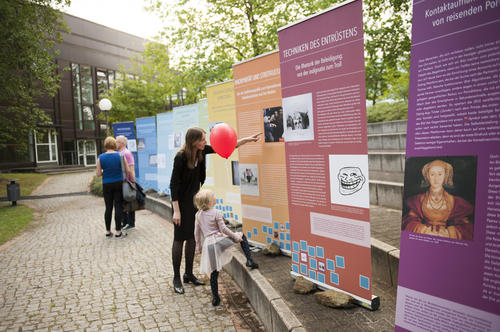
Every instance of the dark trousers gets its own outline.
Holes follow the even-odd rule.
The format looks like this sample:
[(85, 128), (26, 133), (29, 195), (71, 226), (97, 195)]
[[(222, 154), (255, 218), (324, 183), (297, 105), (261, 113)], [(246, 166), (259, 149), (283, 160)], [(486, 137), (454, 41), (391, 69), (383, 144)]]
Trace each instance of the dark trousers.
[(127, 224), (131, 227), (135, 227), (135, 211), (131, 211), (133, 212), (124, 212), (123, 215), (124, 216), (123, 221), (123, 226), (127, 225)]
[(123, 198), (122, 191), (122, 180), (121, 181), (103, 184), (103, 194), (106, 208), (104, 217), (105, 221), (106, 230), (109, 232), (111, 229), (111, 222), (113, 206), (115, 210), (115, 227), (116, 231), (121, 231), (121, 224), (123, 217), (123, 211), (122, 202)]

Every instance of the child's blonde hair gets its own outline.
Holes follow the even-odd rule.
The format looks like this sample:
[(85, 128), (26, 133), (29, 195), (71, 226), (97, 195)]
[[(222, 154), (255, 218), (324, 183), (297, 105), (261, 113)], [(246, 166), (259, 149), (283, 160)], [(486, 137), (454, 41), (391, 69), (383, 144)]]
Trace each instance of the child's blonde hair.
[(210, 190), (206, 189), (202, 189), (195, 195), (194, 200), (194, 202), (196, 206), (199, 210), (205, 210), (203, 211), (210, 209), (212, 206), (212, 201), (215, 197), (214, 193)]

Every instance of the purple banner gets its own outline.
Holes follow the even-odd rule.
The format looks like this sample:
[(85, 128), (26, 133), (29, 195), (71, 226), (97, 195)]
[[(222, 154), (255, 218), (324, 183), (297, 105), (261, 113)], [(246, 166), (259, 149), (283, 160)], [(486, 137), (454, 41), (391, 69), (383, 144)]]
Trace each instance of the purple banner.
[(500, 331), (500, 70), (500, 0), (414, 0), (413, 13), (412, 44), (405, 179), (396, 321), (396, 331), (432, 331), (445, 330)]

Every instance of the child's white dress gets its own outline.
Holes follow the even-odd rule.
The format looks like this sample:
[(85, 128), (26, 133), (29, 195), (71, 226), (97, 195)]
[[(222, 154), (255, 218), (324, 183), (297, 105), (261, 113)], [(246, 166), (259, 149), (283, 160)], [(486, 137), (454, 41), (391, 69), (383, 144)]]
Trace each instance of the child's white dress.
[(213, 209), (203, 211), (199, 211), (196, 215), (195, 228), (195, 234), (196, 244), (198, 251), (201, 249), (200, 273), (209, 274), (215, 270), (220, 271), (225, 264), (229, 263), (232, 257), (231, 251), (227, 250), (236, 243), (240, 241), (242, 236), (242, 232), (233, 232), (225, 226), (221, 211)]

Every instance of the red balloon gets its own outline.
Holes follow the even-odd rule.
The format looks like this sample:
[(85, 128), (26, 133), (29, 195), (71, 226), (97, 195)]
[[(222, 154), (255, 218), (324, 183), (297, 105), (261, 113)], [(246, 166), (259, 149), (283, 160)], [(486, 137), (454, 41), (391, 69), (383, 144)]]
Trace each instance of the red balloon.
[(213, 127), (210, 133), (210, 144), (216, 153), (223, 157), (227, 159), (232, 153), (236, 147), (237, 141), (237, 136), (235, 131), (232, 127), (225, 123), (220, 123)]

